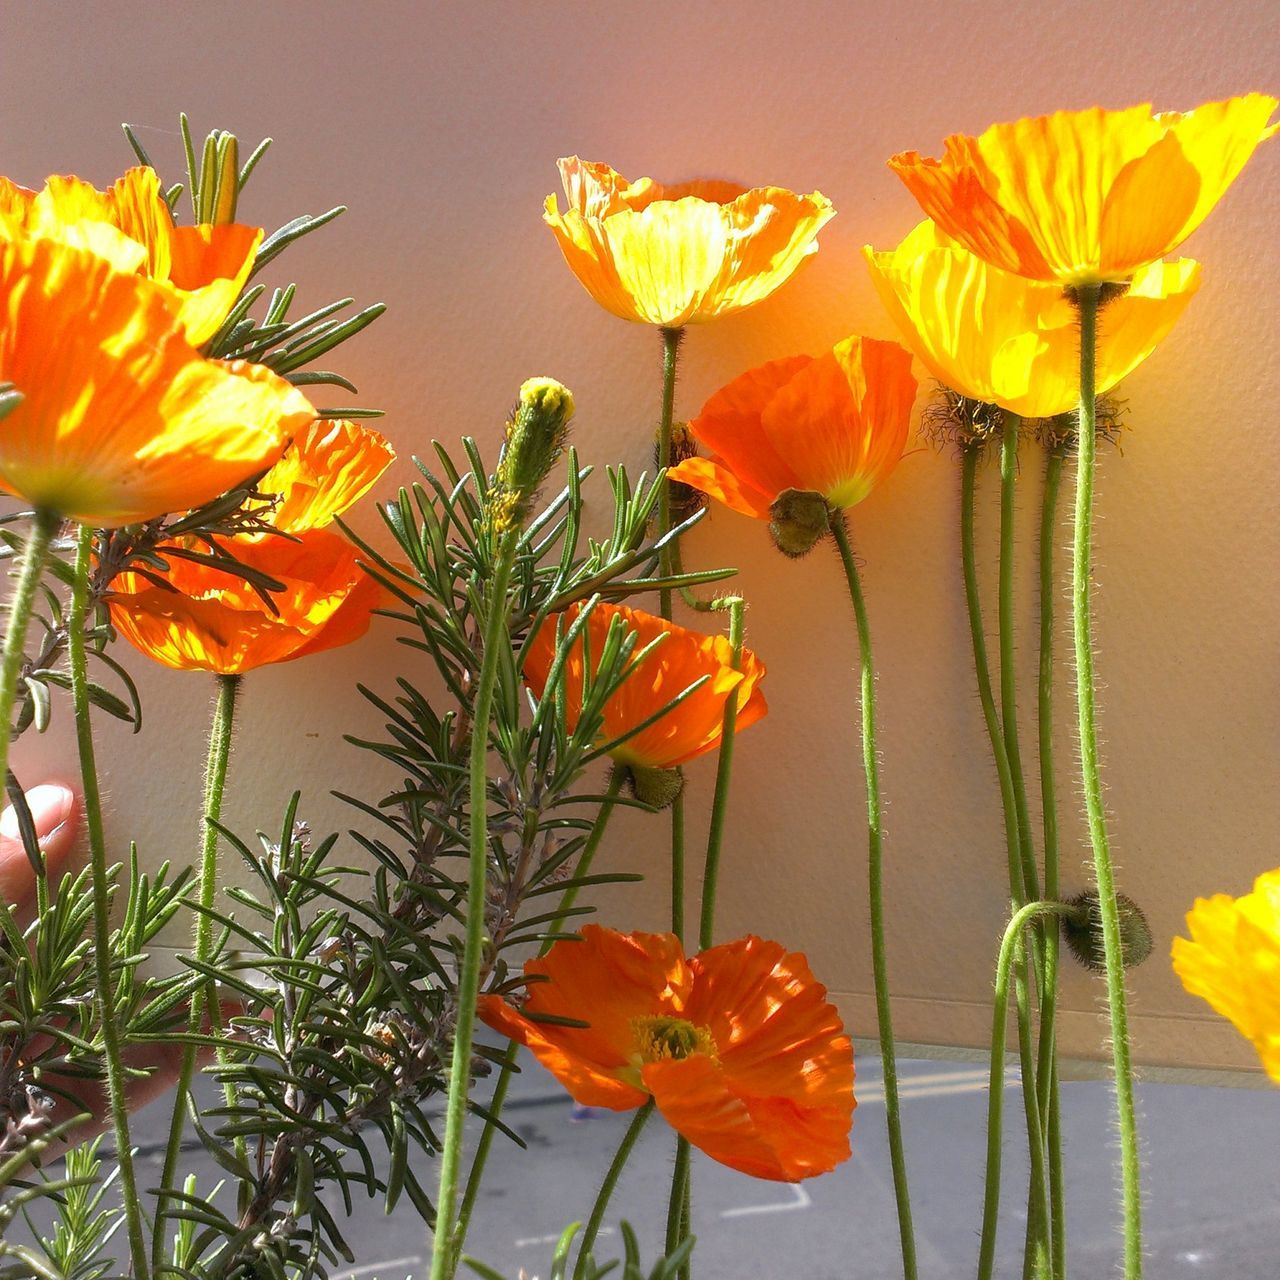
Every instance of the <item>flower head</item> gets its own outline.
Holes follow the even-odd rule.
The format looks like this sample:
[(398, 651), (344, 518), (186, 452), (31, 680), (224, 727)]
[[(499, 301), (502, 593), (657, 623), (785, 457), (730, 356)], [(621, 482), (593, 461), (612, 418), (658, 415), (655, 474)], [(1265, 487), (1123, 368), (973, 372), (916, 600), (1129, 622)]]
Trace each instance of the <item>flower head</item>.
[[(732, 666), (732, 648), (726, 638), (694, 632), (645, 612), (618, 605), (597, 602), (569, 652), (561, 682), (565, 716), (571, 732), (577, 726), (583, 706), (584, 687), (597, 673), (587, 670), (587, 654), (600, 655), (616, 619), (637, 635), (636, 654), (653, 644), (603, 707), (603, 733), (609, 741), (633, 732), (697, 682), (704, 683), (658, 719), (609, 752), (621, 765), (656, 770), (672, 769), (719, 747), (726, 701), (737, 698), (736, 731), (749, 727), (768, 712), (761, 685), (766, 669), (752, 651), (743, 649), (741, 671)], [(536, 695), (542, 697), (557, 650), (556, 618), (544, 623), (528, 647), (523, 674)], [(583, 606), (575, 605), (563, 615), (566, 628), (577, 618)]]
[(713, 319), (758, 303), (780, 287), (817, 248), (816, 233), (835, 214), (830, 202), (818, 192), (805, 196), (774, 187), (748, 189), (726, 182), (704, 180), (664, 186), (647, 177), (630, 183), (606, 165), (569, 158), (558, 161), (568, 207), (561, 213), (555, 195), (547, 197), (544, 216), (575, 275), (601, 307), (624, 319), (673, 328)]
[(270, 465), (291, 437), (314, 419), (314, 410), (302, 393), (261, 365), (205, 360), (194, 350), (178, 322), (172, 297), (144, 277), (119, 273), (102, 255), (42, 236), (6, 241), (0, 236), (0, 382), (12, 382), (24, 398), (0, 430), (0, 487), (34, 504), (94, 525), (116, 527), (199, 506)]
[(270, 606), (247, 582), (213, 566), (170, 554), (167, 571), (127, 572), (114, 579), (108, 605), (115, 630), (143, 653), (169, 668), (237, 674), (351, 643), (368, 631), (373, 611), (384, 603), (382, 587), (361, 568), (351, 544), (324, 526), (368, 491), (395, 456), (381, 434), (348, 421), (320, 421), (299, 433), (282, 459), (258, 482), (259, 491), (279, 498), (266, 519), (276, 532), (247, 533), (223, 540), (228, 551), (240, 562), (282, 583), (283, 590), (272, 593)]
[(50, 177), (41, 191), (33, 192), (0, 178), (0, 238), (39, 237), (86, 249), (108, 260), (117, 271), (145, 275), (173, 300), (180, 324), (192, 345), (200, 345), (215, 333), (234, 304), (251, 271), (263, 234), (262, 229), (235, 223), (176, 226), (162, 194), (158, 176), (150, 167), (133, 167), (104, 192), (76, 177)]
[(1252, 94), (1204, 105), (1188, 113), (1155, 113), (1149, 104), (1111, 112), (1097, 107), (993, 125), (978, 137), (954, 135), (946, 140), (942, 160), (925, 158), (913, 151), (895, 156), (888, 162), (941, 230), (993, 265), (1029, 278), (1072, 285), (1128, 280), (1140, 268), (1171, 254), (1213, 209), (1259, 144), (1280, 128), (1268, 122), (1278, 103), (1274, 97)]
[[(942, 384), (970, 399), (998, 405), (1025, 418), (1047, 418), (1073, 409), (1079, 401), (1079, 315), (1059, 285), (1029, 280), (994, 267), (942, 233), (928, 219), (917, 226), (892, 253), (863, 248), (878, 293), (911, 350)], [(1100, 394), (1113, 387), (1153, 351), (1173, 327), (1200, 284), (1200, 264), (1185, 259), (1139, 267), (1128, 289), (1104, 308), (1099, 320), (1096, 380)]]
[[(850, 1155), (849, 1135), (855, 1103), (853, 1051), (838, 1015), (800, 953), (788, 953), (780, 944), (749, 936), (687, 958), (673, 934), (624, 933), (586, 925), (579, 940), (559, 940), (543, 958), (526, 961), (524, 974), (533, 979), (521, 1013), (496, 996), (482, 997), (478, 1013), (490, 1026), (528, 1046), (579, 1103), (619, 1110), (636, 1108), (651, 1098), (675, 1130), (715, 1160), (752, 1176), (790, 1182), (828, 1172)], [(537, 1020), (542, 1015), (590, 1023), (584, 1027)]]
[(833, 512), (849, 508), (862, 501), (894, 468), (905, 450), (917, 387), (908, 351), (894, 343), (852, 336), (819, 357), (802, 355), (771, 361), (738, 377), (712, 396), (689, 426), (694, 437), (711, 452), (711, 457), (686, 459), (669, 472), (671, 478), (705, 492), (731, 508), (760, 519), (773, 519), (775, 503), (790, 491), (817, 493)]
[(1252, 1042), (1269, 1077), (1280, 1085), (1280, 868), (1257, 877), (1252, 892), (1235, 899), (1223, 893), (1208, 899), (1197, 899), (1186, 919), (1192, 938), (1175, 937), (1172, 947), (1173, 966), (1187, 991), (1206, 1000), (1214, 1010), (1230, 1020), (1240, 1033)]

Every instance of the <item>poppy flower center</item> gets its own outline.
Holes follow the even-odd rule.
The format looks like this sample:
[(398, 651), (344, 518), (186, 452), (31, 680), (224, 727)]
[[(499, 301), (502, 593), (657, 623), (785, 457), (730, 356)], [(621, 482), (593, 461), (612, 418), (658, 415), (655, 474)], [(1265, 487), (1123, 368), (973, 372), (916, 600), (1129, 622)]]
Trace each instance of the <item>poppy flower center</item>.
[(641, 1062), (648, 1063), (669, 1059), (683, 1060), (696, 1052), (714, 1057), (715, 1046), (708, 1028), (697, 1026), (684, 1019), (661, 1015), (641, 1017), (631, 1020)]

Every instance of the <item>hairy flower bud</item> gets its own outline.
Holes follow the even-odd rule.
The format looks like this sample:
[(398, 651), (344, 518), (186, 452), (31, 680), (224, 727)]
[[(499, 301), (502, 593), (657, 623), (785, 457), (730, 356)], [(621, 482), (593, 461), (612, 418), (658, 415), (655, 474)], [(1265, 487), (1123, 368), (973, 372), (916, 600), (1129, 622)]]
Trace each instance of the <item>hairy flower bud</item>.
[[(1083, 892), (1068, 900), (1067, 905), (1075, 908), (1074, 912), (1061, 918), (1063, 937), (1078, 961), (1087, 968), (1097, 972), (1105, 970), (1105, 953), (1099, 894), (1091, 890)], [(1134, 900), (1124, 894), (1117, 894), (1122, 958), (1125, 969), (1135, 967), (1148, 958), (1153, 948), (1153, 935), (1144, 913)]]
[(673, 768), (658, 768), (621, 763), (616, 766), (624, 771), (624, 783), (633, 796), (642, 803), (659, 810), (669, 808), (683, 791), (685, 781), (683, 771), (678, 766)]
[(497, 535), (523, 524), (528, 517), (532, 503), (545, 477), (561, 454), (575, 407), (572, 393), (555, 379), (537, 377), (526, 380), (521, 387), (517, 406), (506, 426), (506, 442), (497, 469), (495, 486), (490, 495), (488, 522)]
[(830, 529), (831, 512), (827, 501), (822, 494), (815, 491), (790, 488), (782, 491), (770, 507), (769, 531), (778, 549), (792, 559), (806, 555)]

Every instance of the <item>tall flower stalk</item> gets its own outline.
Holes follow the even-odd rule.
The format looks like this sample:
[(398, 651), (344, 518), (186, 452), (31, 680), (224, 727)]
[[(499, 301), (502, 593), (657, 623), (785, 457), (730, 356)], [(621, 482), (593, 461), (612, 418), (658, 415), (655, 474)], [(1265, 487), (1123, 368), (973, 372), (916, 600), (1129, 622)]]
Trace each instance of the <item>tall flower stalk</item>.
[(1079, 285), (1074, 294), (1081, 321), (1079, 435), (1072, 574), (1073, 630), (1082, 778), (1102, 929), (1118, 1128), (1120, 1138), (1125, 1280), (1139, 1280), (1143, 1270), (1140, 1166), (1119, 910), (1104, 809), (1097, 737), (1091, 599), (1093, 498), (1096, 446), (1095, 354), (1101, 285)]

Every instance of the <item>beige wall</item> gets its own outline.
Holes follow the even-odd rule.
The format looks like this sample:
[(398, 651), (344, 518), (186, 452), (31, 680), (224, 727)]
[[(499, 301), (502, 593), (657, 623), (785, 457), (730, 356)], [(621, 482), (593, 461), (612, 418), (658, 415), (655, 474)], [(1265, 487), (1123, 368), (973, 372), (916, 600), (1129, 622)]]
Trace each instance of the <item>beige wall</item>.
[[(679, 407), (688, 414), (729, 377), (768, 357), (819, 349), (853, 331), (890, 335), (858, 255), (864, 241), (888, 248), (917, 220), (915, 204), (883, 164), (896, 149), (935, 151), (945, 133), (1049, 109), (1148, 100), (1173, 109), (1247, 89), (1277, 89), (1280, 43), (1272, 0), (1106, 4), (745, 3), (5, 6), (0, 172), (32, 185), (54, 170), (109, 181), (130, 159), (117, 124), (130, 120), (171, 177), (181, 165), (175, 117), (278, 140), (251, 187), (243, 215), (269, 224), (342, 201), (352, 212), (284, 259), (312, 303), (349, 293), (390, 304), (387, 317), (341, 355), (365, 402), (380, 403), (402, 456), (471, 431), (492, 451), (516, 386), (531, 372), (558, 375), (579, 395), (578, 445), (589, 460), (646, 464), (657, 401), (657, 337), (599, 312), (569, 275), (538, 215), (559, 155), (573, 152), (669, 180), (704, 174), (825, 191), (839, 209), (815, 261), (783, 292), (751, 313), (690, 333)], [(1246, 1045), (1176, 985), (1165, 954), (1195, 894), (1244, 890), (1277, 853), (1277, 406), (1280, 402), (1280, 144), (1271, 144), (1186, 249), (1206, 263), (1205, 285), (1175, 335), (1126, 385), (1133, 431), (1101, 463), (1098, 622), (1106, 767), (1122, 883), (1150, 912), (1158, 953), (1133, 979), (1139, 1052), (1145, 1062), (1234, 1067), (1253, 1063)], [(893, 935), (890, 957), (903, 1037), (975, 1046), (987, 1040), (992, 959), (1005, 912), (1000, 811), (972, 682), (957, 562), (957, 464), (922, 451), (855, 513), (878, 654)], [(873, 1034), (863, 886), (862, 787), (856, 768), (853, 628), (834, 555), (784, 563), (757, 524), (718, 510), (686, 547), (691, 564), (738, 563), (751, 605), (748, 639), (769, 664), (770, 717), (741, 738), (720, 918), (725, 935), (752, 929), (806, 950), (863, 1037)], [(302, 784), (318, 828), (348, 822), (327, 788), (381, 787), (369, 761), (338, 738), (377, 727), (351, 686), (360, 677), (383, 689), (415, 659), (384, 635), (362, 646), (251, 677), (233, 772), (232, 825), (275, 827), (289, 789)], [(136, 836), (148, 859), (191, 856), (209, 681), (141, 670), (148, 714), (141, 738), (103, 732), (114, 851)], [(629, 816), (611, 835), (609, 862), (655, 868), (649, 885), (611, 896), (606, 919), (621, 926), (662, 926), (662, 820)], [(1099, 1053), (1098, 985), (1067, 967), (1065, 1036), (1072, 1054)], [(25, 780), (68, 763), (67, 715), (45, 742), (23, 741), (16, 760)], [(1024, 710), (1032, 709), (1035, 603), (1030, 559), (1020, 565)], [(1082, 886), (1087, 845), (1075, 819), (1065, 829), (1066, 884)], [(692, 768), (691, 831), (702, 831), (713, 764)], [(1040, 460), (1027, 450), (1021, 503), (1030, 548)], [(989, 520), (983, 569), (989, 599), (994, 586)], [(1078, 795), (1069, 775), (1060, 788), (1069, 810)], [(1063, 771), (1075, 755), (1063, 732)]]

